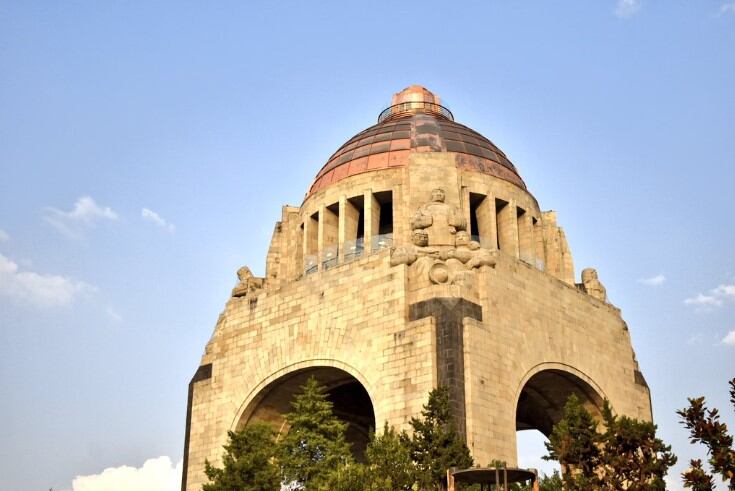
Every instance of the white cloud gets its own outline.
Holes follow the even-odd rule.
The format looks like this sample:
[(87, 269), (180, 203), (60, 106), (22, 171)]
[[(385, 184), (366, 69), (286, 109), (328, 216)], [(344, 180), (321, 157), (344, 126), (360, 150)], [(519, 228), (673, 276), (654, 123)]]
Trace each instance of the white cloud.
[(85, 293), (93, 292), (95, 288), (83, 282), (62, 276), (41, 274), (29, 271), (19, 271), (18, 265), (0, 253), (0, 296), (8, 297), (22, 302), (44, 307), (57, 307), (70, 305), (77, 297)]
[(707, 295), (700, 293), (695, 296), (696, 297), (691, 297), (684, 300), (684, 303), (688, 305), (693, 305), (703, 307), (714, 307), (722, 305), (722, 300), (716, 297), (711, 295)]
[(0, 230), (0, 242), (4, 242), (9, 240), (10, 238), (9, 234), (3, 230), (1, 228)]
[(642, 278), (638, 280), (639, 283), (644, 285), (651, 286), (658, 286), (662, 284), (666, 281), (666, 277), (662, 274), (657, 275), (649, 278)]
[(102, 220), (117, 220), (119, 215), (110, 208), (97, 205), (93, 198), (86, 196), (78, 198), (71, 211), (66, 212), (53, 207), (46, 207), (45, 210), (44, 220), (55, 228), (60, 232), (68, 237), (76, 239), (81, 238), (85, 229), (94, 226), (95, 222)]
[(153, 223), (165, 229), (170, 233), (175, 233), (175, 226), (164, 219), (157, 213), (147, 208), (143, 208), (141, 211), (141, 217), (145, 220)]
[(729, 332), (721, 341), (722, 343), (727, 345), (734, 346), (735, 348), (735, 329)]
[(182, 465), (181, 461), (174, 466), (169, 457), (164, 456), (148, 460), (139, 468), (124, 466), (106, 469), (98, 475), (78, 476), (72, 481), (72, 491), (178, 491), (181, 485)]
[(614, 11), (615, 15), (620, 18), (627, 18), (637, 14), (641, 7), (641, 0), (618, 0), (617, 4)]
[(721, 284), (716, 288), (711, 291), (715, 295), (723, 297), (735, 298), (735, 285)]
[(696, 296), (685, 299), (684, 302), (687, 305), (693, 305), (699, 307), (709, 308), (722, 306), (725, 300), (735, 300), (735, 284), (722, 284), (711, 290), (705, 294), (700, 292)]
[(722, 4), (721, 5), (719, 11), (720, 16), (721, 15), (730, 14), (735, 14), (735, 2), (727, 2)]

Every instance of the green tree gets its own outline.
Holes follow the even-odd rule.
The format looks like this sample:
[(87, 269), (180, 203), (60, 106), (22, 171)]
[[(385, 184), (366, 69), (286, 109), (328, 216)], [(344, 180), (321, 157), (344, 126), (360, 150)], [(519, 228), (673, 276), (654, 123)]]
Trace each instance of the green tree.
[(555, 460), (559, 462), (563, 470), (562, 479), (566, 490), (583, 490), (596, 489), (600, 484), (596, 472), (601, 462), (601, 455), (600, 450), (601, 436), (597, 430), (597, 424), (590, 414), (582, 405), (576, 395), (572, 394), (565, 403), (562, 419), (553, 428), (546, 446), (549, 455), (542, 457), (546, 460)]
[(382, 480), (390, 491), (411, 491), (417, 480), (416, 466), (412, 460), (410, 448), (404, 443), (408, 440), (404, 433), (398, 434), (393, 427), (389, 427), (386, 421), (382, 434), (378, 435), (373, 434), (366, 451), (366, 458), (371, 471)]
[(365, 465), (358, 463), (351, 462), (342, 465), (331, 471), (324, 481), (320, 486), (320, 491), (362, 491), (373, 490), (373, 484), (371, 481), (372, 474)]
[[(539, 491), (563, 491), (563, 482), (561, 476), (558, 471), (556, 471), (550, 476), (541, 476), (539, 479)], [(514, 484), (509, 484), (509, 491), (533, 491), (532, 484)]]
[(293, 488), (308, 491), (317, 490), (327, 479), (331, 471), (352, 462), (350, 447), (345, 438), (346, 425), (333, 414), (331, 402), (327, 398), (326, 389), (312, 376), (302, 387), (302, 392), (291, 402), (292, 410), (285, 416), (289, 426), (287, 434), (279, 444), (278, 459), (282, 474), (283, 482), (289, 483)]
[(280, 477), (278, 468), (273, 462), (273, 458), (276, 452), (275, 436), (271, 427), (263, 423), (256, 423), (246, 426), (241, 432), (228, 432), (228, 443), (224, 446), (223, 467), (218, 469), (205, 460), (205, 473), (210, 482), (202, 487), (203, 491), (278, 491), (280, 487)]
[(656, 425), (650, 422), (640, 421), (624, 416), (618, 417), (613, 414), (607, 399), (603, 405), (602, 415), (606, 430), (601, 437), (601, 469), (595, 471), (601, 479), (601, 489), (614, 490), (625, 489), (629, 491), (663, 491), (667, 488), (663, 479), (670, 467), (676, 463), (677, 459), (671, 452), (671, 448), (656, 436)]
[[(713, 473), (719, 474), (730, 490), (735, 490), (735, 449), (733, 449), (733, 436), (728, 433), (726, 424), (721, 422), (717, 408), (708, 409), (704, 397), (689, 398), (689, 407), (677, 411), (685, 427), (689, 430), (691, 443), (701, 443), (706, 446), (709, 457), (708, 462)], [(703, 469), (701, 460), (692, 460), (690, 469), (682, 474), (684, 481), (684, 486), (692, 488), (698, 491), (708, 491), (714, 488), (713, 477)], [(735, 409), (735, 378), (729, 381), (730, 391), (730, 401)]]
[(693, 491), (713, 491), (715, 485), (713, 477), (703, 469), (702, 461), (698, 459), (692, 459), (690, 462), (690, 468), (682, 474), (684, 481), (684, 487), (688, 487), (693, 489)]
[(406, 436), (402, 438), (410, 450), (412, 459), (416, 465), (418, 478), (421, 489), (434, 489), (441, 490), (446, 487), (446, 471), (452, 467), (467, 468), (472, 466), (473, 461), (468, 448), (458, 433), (451, 412), (449, 397), (449, 391), (447, 387), (439, 387), (430, 392), (427, 404), (422, 407), (421, 418), (412, 418), (410, 422), (413, 432), (410, 439)]
[(539, 491), (562, 491), (563, 488), (563, 484), (561, 476), (558, 471), (554, 471), (551, 476), (542, 476), (539, 480)]
[(671, 452), (671, 447), (656, 437), (656, 427), (653, 423), (637, 420), (624, 416), (618, 417), (613, 414), (608, 401), (604, 402), (602, 411), (604, 432), (598, 432), (597, 423), (575, 395), (571, 395), (565, 404), (563, 418), (554, 427), (546, 445), (549, 455), (545, 456), (545, 460), (559, 460), (563, 473), (561, 478), (564, 489), (570, 490), (651, 491), (665, 490), (664, 477), (670, 467), (676, 463), (676, 458)]
[(412, 491), (417, 481), (416, 468), (411, 458), (410, 451), (404, 442), (406, 438), (398, 434), (393, 427), (389, 427), (386, 421), (383, 431), (379, 436), (372, 432), (366, 451), (366, 464), (347, 464), (333, 471), (329, 478), (324, 491)]

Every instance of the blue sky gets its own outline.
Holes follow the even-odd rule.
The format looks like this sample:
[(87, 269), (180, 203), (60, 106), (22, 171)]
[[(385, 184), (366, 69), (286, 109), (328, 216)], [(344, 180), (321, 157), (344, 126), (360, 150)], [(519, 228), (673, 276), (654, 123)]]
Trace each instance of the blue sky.
[(41, 2), (0, 0), (0, 406), (0, 489), (71, 489), (74, 478), (117, 468), (106, 475), (75, 481), (74, 491), (101, 490), (106, 478), (142, 490), (157, 478), (173, 480), (182, 451), (187, 385), (242, 264), (261, 274), (270, 235), (284, 203), (299, 205), (316, 171), (345, 140), (373, 123), (394, 92), (416, 82), (442, 95), (458, 120), (484, 134), (507, 153), (544, 209), (555, 209), (569, 239), (577, 270), (593, 265), (629, 325), (640, 364), (649, 383), (660, 434), (681, 458), (673, 479), (691, 457), (704, 457), (704, 449), (690, 446), (674, 412), (685, 405), (687, 396), (706, 395), (733, 427), (725, 383), (735, 375), (735, 333), (735, 291), (735, 234), (732, 199), (735, 180), (735, 1), (624, 0), (541, 2)]

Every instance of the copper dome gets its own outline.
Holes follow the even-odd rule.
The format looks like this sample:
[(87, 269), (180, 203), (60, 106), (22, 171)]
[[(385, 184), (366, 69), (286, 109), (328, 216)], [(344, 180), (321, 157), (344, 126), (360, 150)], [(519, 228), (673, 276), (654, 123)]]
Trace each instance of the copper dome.
[(406, 166), (412, 152), (453, 152), (457, 154), (457, 166), (464, 169), (484, 173), (510, 182), (525, 190), (526, 186), (516, 169), (501, 150), (489, 140), (470, 128), (454, 121), (452, 113), (438, 103), (439, 98), (421, 86), (412, 86), (393, 96), (393, 104), (381, 113), (377, 124), (357, 134), (338, 149), (318, 173), (307, 195), (312, 194), (335, 182), (353, 175), (380, 169)]

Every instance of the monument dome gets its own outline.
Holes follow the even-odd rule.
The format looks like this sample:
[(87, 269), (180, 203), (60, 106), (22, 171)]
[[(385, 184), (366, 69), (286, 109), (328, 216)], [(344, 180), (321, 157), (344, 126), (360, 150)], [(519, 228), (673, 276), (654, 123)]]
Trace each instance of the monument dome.
[(394, 95), (390, 106), (379, 114), (378, 123), (353, 136), (333, 154), (319, 172), (309, 190), (310, 194), (346, 177), (383, 168), (407, 166), (411, 153), (420, 152), (452, 152), (458, 154), (458, 164), (463, 168), (503, 179), (525, 189), (525, 185), (514, 166), (502, 151), (487, 138), (470, 128), (455, 121), (451, 111), (439, 103), (440, 98), (424, 87), (413, 85)]
[(650, 392), (634, 355), (628, 328), (594, 268), (584, 268), (578, 280), (569, 244), (554, 211), (542, 210), (507, 157), (490, 140), (457, 122), (438, 96), (418, 85), (395, 93), (391, 105), (380, 114), (378, 123), (350, 139), (325, 163), (299, 206), (284, 205), (273, 230), (262, 277), (246, 266), (237, 269), (238, 281), (227, 300), (189, 386), (182, 491), (199, 491), (205, 481), (205, 461), (219, 465), (228, 434), (255, 422), (267, 422), (278, 435), (290, 430), (286, 418), (291, 400), (310, 376), (325, 386), (336, 415), (347, 424), (346, 437), (358, 461), (362, 458), (371, 432), (387, 423), (398, 430), (409, 429), (410, 418), (418, 416), (432, 388), (446, 385), (454, 419), (476, 462), (504, 461), (511, 467), (517, 466), (517, 431), (536, 430), (548, 436), (562, 416), (565, 401), (572, 393), (599, 419), (605, 399), (617, 414), (651, 421)]

